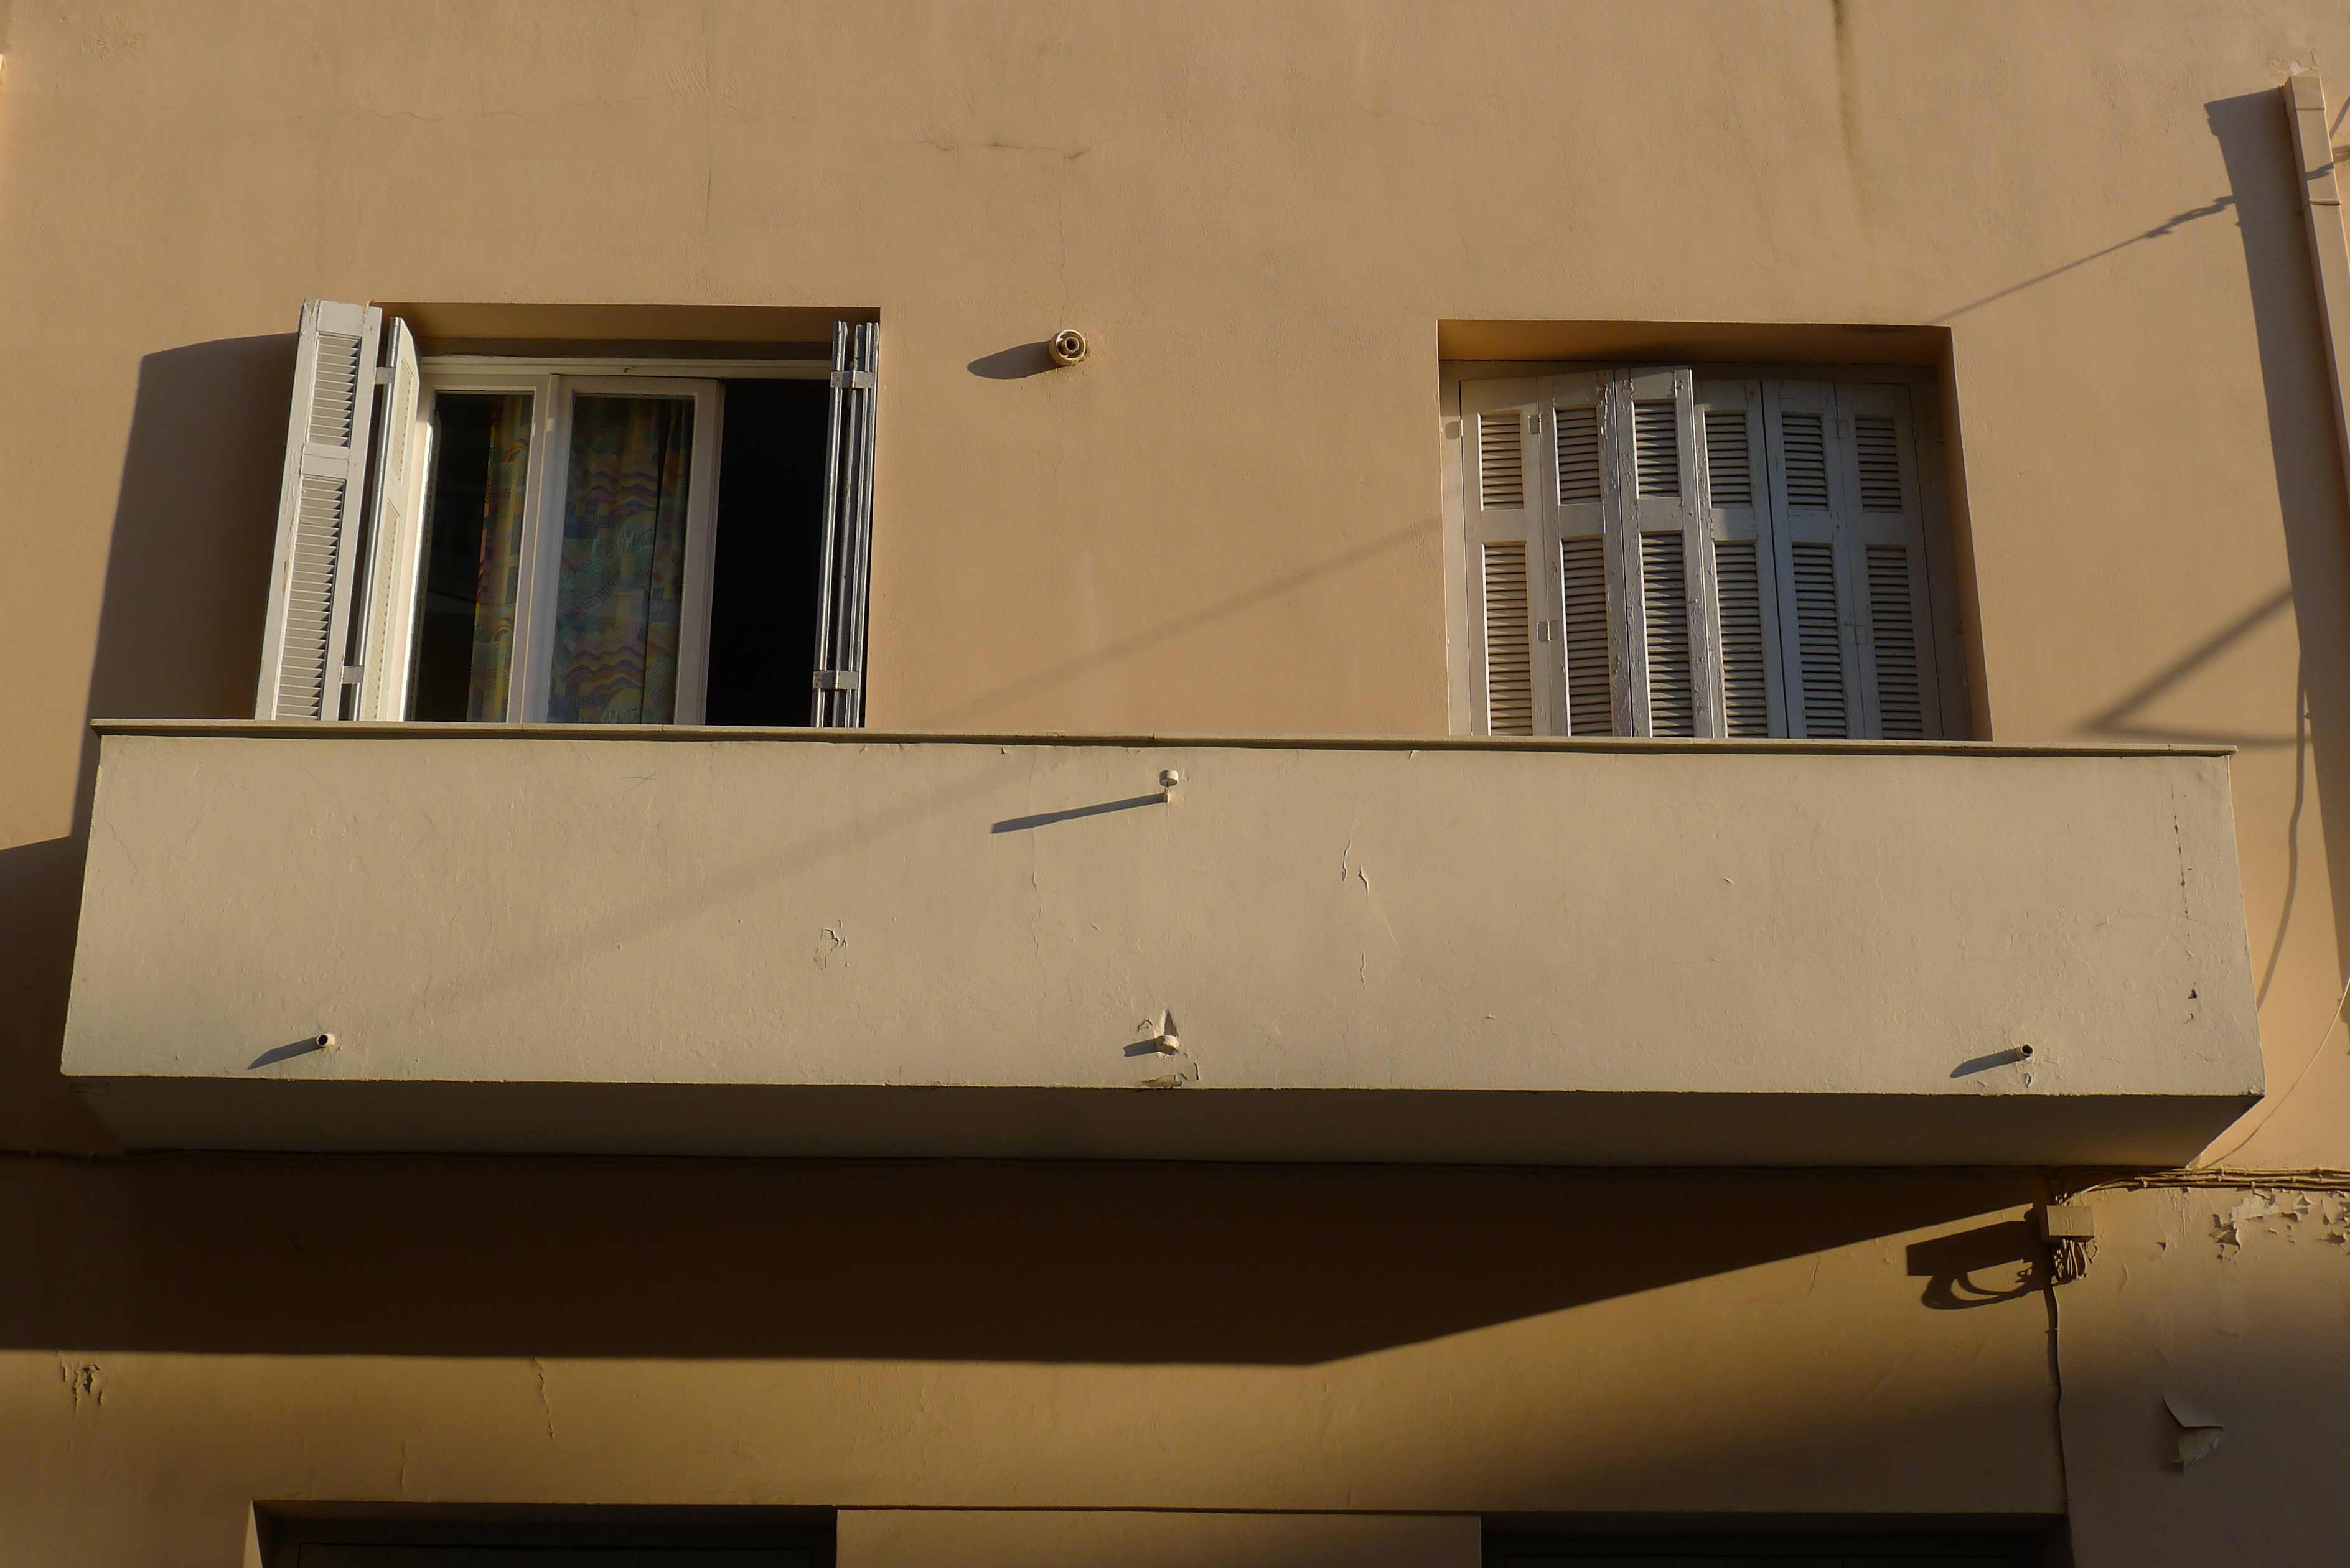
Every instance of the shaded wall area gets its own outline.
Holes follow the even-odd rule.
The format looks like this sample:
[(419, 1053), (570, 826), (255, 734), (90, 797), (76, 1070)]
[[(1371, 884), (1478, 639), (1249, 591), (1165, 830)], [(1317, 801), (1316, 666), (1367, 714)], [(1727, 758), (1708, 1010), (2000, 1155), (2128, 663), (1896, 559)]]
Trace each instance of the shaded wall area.
[[(296, 338), (291, 331), (188, 344), (139, 358), (110, 525), (103, 531), (105, 567), (82, 718), (45, 750), (52, 778), (17, 774), (16, 805), (25, 811), (45, 794), (70, 802), (70, 832), (0, 847), (0, 1145), (102, 1152), (115, 1143), (57, 1077), (57, 1044), (62, 1038), (97, 748), (88, 719), (131, 715), (244, 717), (252, 711)], [(71, 701), (69, 683), (49, 695)], [(20, 750), (14, 767), (32, 761)]]
[(0, 1543), (31, 1560), (75, 1563), (137, 1560), (165, 1538), (192, 1542), (181, 1562), (229, 1563), (251, 1502), (790, 1503), (825, 1506), (2055, 1516), (2062, 1509), (2040, 1249), (2022, 1220), (2040, 1190), (2031, 1177), (1991, 1173), (1630, 1173), (1398, 1168), (152, 1157), (122, 1161), (0, 1160), (0, 1252), (46, 1262), (0, 1304)]

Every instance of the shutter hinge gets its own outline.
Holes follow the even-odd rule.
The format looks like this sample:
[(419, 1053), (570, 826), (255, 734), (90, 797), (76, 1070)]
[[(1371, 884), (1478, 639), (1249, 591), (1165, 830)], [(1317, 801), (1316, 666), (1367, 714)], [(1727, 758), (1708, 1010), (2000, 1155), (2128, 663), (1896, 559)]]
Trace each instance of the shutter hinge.
[(870, 370), (836, 370), (831, 374), (830, 384), (834, 389), (873, 389), (876, 386), (876, 373)]
[(394, 369), (390, 367), (379, 367), (374, 371), (374, 384), (378, 386), (388, 386), (392, 383), (394, 377)]
[(339, 680), (342, 684), (354, 686), (362, 683), (364, 677), (364, 667), (357, 665), (346, 665), (340, 670)]
[(854, 670), (817, 670), (813, 674), (812, 689), (818, 691), (851, 691), (862, 689), (861, 672)]

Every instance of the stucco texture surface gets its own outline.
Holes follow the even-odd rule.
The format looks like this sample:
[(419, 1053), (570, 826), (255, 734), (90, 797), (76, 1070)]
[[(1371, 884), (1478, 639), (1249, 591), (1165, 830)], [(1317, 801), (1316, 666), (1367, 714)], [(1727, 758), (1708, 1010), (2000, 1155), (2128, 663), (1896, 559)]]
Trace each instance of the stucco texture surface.
[[(2276, 1267), (2198, 1255), (2063, 1287), (2067, 1408), (2112, 1440), (2056, 1449), (2046, 1292), (2007, 1293), (2030, 1248), (2011, 1230), (1955, 1254), (1998, 1300), (1939, 1311), (1913, 1246), (2021, 1220), (2034, 1194), (1991, 1178), (1914, 1210), (1856, 1177), (1783, 1204), (1831, 1225), (1722, 1263), (1779, 1189), (1625, 1178), (1510, 1208), (1420, 1172), (1265, 1220), (1263, 1192), (1211, 1204), (1163, 1177), (1058, 1187), (1096, 1205), (1069, 1221), (951, 1177), (908, 1194), (878, 1177), (705, 1175), (725, 1191), (511, 1165), (122, 1162), (57, 1072), (96, 756), (88, 719), (249, 712), (300, 300), (864, 306), (884, 323), (870, 716), (903, 728), (1412, 734), (1448, 731), (1438, 321), (1875, 323), (1950, 330), (1953, 491), (1975, 708), (1992, 738), (2225, 742), (2272, 1099), (2210, 1152), (2258, 1166), (2350, 1165), (2350, 1061), (2337, 1007), (2350, 686), (2344, 492), (2278, 85), (2293, 65), (2350, 60), (2350, 16), (2307, 3), (1450, 5), (652, 4), (18, 4), (0, 70), (0, 537), (11, 594), (0, 656), (0, 1139), (9, 1222), (0, 1407), (0, 1545), (26, 1562), (236, 1563), (254, 1499), (284, 1498), (1604, 1510), (2074, 1509), (2087, 1564), (2301, 1561), (2350, 1532), (2337, 1485), (2222, 1470), (2319, 1434), (2350, 1382), (2330, 1253), (2304, 1241)], [(2175, 1479), (2159, 1473), (2146, 1325), (2168, 1321), (2236, 1380), (2230, 1443)], [(1348, 1330), (1265, 1360), (1223, 1345), (1169, 1357), (1190, 1290), (1255, 1249), (1316, 1268), (1243, 1267), (1225, 1319), (1263, 1309)], [(1667, 1256), (1669, 1268), (1572, 1299), (1496, 1282), (1497, 1260)], [(1097, 344), (1081, 371), (1000, 379), (972, 367), (1073, 325)], [(1179, 1247), (1088, 1295), (1089, 1247), (1134, 1235)], [(1459, 1309), (1371, 1334), (1399, 1281)], [(805, 1307), (915, 1325), (860, 1339), (790, 1314)], [(2156, 1205), (2128, 1232), (2180, 1246), (2201, 1217)], [(849, 1243), (768, 1231), (816, 1213), (859, 1227)], [(1352, 1252), (1315, 1250), (1331, 1216), (1378, 1228)], [(1458, 1256), (1381, 1251), (1417, 1233), (1462, 1241)], [(2265, 1293), (2230, 1329), (2225, 1280)], [(969, 1319), (1052, 1330), (953, 1336)]]

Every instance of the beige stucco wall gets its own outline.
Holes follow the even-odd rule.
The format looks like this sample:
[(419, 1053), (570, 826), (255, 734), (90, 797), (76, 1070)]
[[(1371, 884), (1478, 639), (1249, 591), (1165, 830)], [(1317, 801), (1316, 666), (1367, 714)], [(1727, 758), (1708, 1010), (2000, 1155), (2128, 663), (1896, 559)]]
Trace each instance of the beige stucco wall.
[[(1435, 322), (1449, 319), (1856, 321), (1950, 327), (1980, 705), (2001, 740), (2169, 738), (2234, 742), (2237, 833), (2273, 1102), (2217, 1149), (2261, 1165), (2349, 1164), (2350, 1054), (2328, 1029), (2342, 971), (2327, 820), (2345, 799), (2345, 514), (2276, 88), (2292, 61), (2350, 59), (2350, 21), (2316, 4), (1651, 5), (719, 5), (201, 6), (16, 5), (0, 78), (0, 505), (13, 611), (0, 628), (0, 1143), (70, 1153), (109, 1145), (57, 1075), (97, 715), (237, 715), (250, 702), (294, 315), (301, 298), (872, 305), (886, 324), (873, 718), (901, 726), (1420, 733), (1446, 729)], [(1890, 1261), (1907, 1230), (1851, 1181), (1811, 1199), (1881, 1230), (1561, 1312), (1452, 1271), (1496, 1321), (1420, 1346), (1271, 1374), (1117, 1363), (1080, 1372), (879, 1345), (868, 1359), (761, 1342), (738, 1363), (629, 1341), (570, 1366), (528, 1329), (432, 1354), (408, 1340), (282, 1340), (317, 1353), (106, 1327), (108, 1302), (210, 1287), (109, 1206), (151, 1169), (16, 1159), (5, 1179), (38, 1227), (8, 1355), (5, 1526), (34, 1561), (233, 1563), (253, 1497), (645, 1494), (1159, 1506), (1487, 1507), (1493, 1466), (1542, 1479), (1504, 1493), (1529, 1507), (1700, 1506), (1897, 1505), (2060, 1507), (2042, 1298), (1936, 1314)], [(1772, 1189), (1727, 1185), (1666, 1222), (1646, 1193), (1563, 1194), (1526, 1234), (1607, 1250), (1659, 1224), (1740, 1227)], [(275, 1298), (315, 1267), (252, 1190), (178, 1175), (219, 1210), (194, 1236)], [(2066, 1454), (2072, 1494), (2108, 1500), (2103, 1562), (2212, 1561), (2197, 1537), (2126, 1507), (2138, 1453)], [(2248, 1561), (2289, 1559), (2310, 1520), (2187, 1492)], [(1000, 381), (966, 367), (1072, 324), (1099, 345), (1083, 372)], [(498, 1257), (537, 1220), (427, 1210), (453, 1262)], [(2350, 1349), (2321, 1332), (2273, 1341), (2301, 1385), (2342, 1387)], [(2142, 1405), (2144, 1316), (2077, 1314), (2125, 1340), (2099, 1352)], [(984, 1272), (961, 1293), (1007, 1313), (1035, 1277)], [(1179, 1417), (1190, 1436), (1137, 1485), (1139, 1438)], [(574, 1376), (596, 1415), (577, 1439), (544, 1435)], [(2322, 1281), (2301, 1268), (2244, 1274), (2296, 1303)], [(267, 1190), (330, 1187), (335, 1168), (283, 1165)], [(2176, 1320), (2223, 1349), (2230, 1321), (2218, 1306)], [(2315, 1475), (2338, 1456), (2317, 1438), (2278, 1450)], [(68, 1397), (82, 1364), (104, 1367), (104, 1404)], [(1925, 1390), (1879, 1421), (1876, 1377)], [(1598, 1366), (1610, 1396), (1587, 1407), (1568, 1396)], [(758, 1281), (821, 1296), (844, 1275)], [(2147, 1219), (2177, 1248), (2197, 1217)], [(921, 1282), (849, 1274), (868, 1296)], [(1040, 1460), (1035, 1433), (1084, 1455)]]

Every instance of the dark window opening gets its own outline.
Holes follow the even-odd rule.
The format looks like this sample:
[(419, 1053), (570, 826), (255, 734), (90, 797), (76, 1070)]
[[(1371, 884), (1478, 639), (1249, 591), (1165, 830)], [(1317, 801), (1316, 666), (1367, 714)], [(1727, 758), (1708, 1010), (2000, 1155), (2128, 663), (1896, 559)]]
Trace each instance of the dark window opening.
[(500, 395), (448, 393), (439, 397), (434, 410), (432, 472), (425, 503), (425, 537), (408, 717), (417, 720), (448, 722), (466, 721), (488, 491), (492, 426)]
[(712, 725), (803, 726), (810, 723), (830, 394), (827, 382), (815, 379), (725, 380), (704, 722)]

